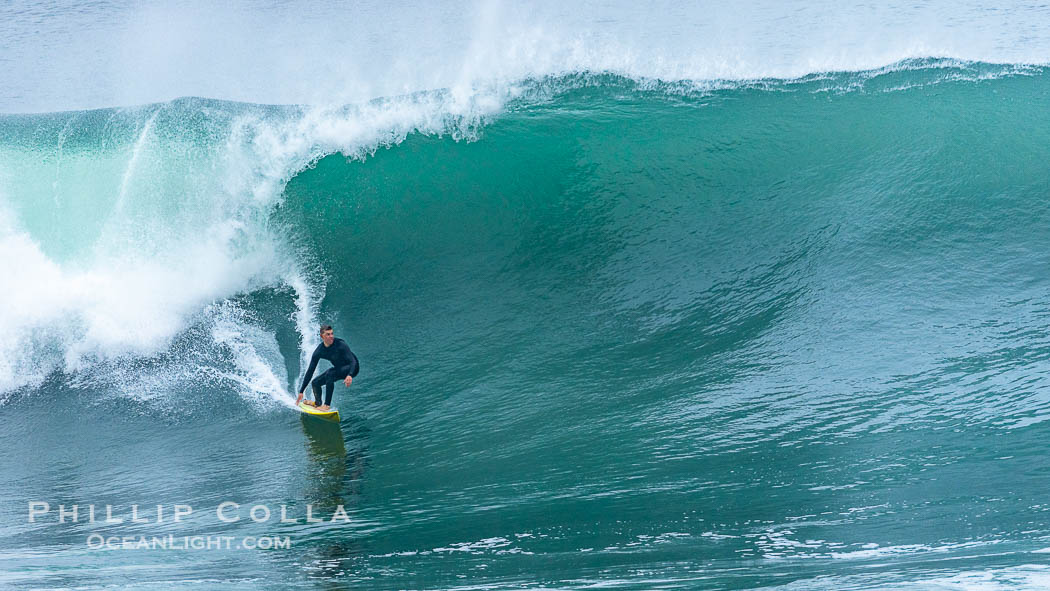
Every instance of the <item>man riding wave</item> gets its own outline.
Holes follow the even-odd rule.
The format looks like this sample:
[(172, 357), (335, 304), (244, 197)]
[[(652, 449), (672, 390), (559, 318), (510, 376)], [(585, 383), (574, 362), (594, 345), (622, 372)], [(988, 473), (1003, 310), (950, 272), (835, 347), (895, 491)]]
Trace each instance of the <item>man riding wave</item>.
[[(296, 404), (303, 400), (305, 389), (312, 376), (320, 359), (326, 359), (332, 363), (332, 367), (316, 377), (311, 383), (315, 401), (306, 401), (305, 404), (313, 406), (322, 411), (329, 411), (335, 382), (342, 380), (345, 386), (349, 387), (359, 371), (359, 364), (358, 360), (345, 341), (334, 336), (334, 331), (330, 325), (323, 325), (320, 330), (321, 342), (311, 355), (311, 360), (298, 393)], [(325, 398), (323, 406), (321, 402), (322, 385), (325, 389)]]

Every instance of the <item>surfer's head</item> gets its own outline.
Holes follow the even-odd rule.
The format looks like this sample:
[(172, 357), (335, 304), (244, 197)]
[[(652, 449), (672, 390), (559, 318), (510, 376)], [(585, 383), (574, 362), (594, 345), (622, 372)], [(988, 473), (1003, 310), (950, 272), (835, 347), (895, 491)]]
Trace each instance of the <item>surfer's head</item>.
[(330, 346), (334, 341), (334, 333), (333, 329), (331, 325), (322, 325), (320, 329), (320, 335), (322, 340), (326, 346)]

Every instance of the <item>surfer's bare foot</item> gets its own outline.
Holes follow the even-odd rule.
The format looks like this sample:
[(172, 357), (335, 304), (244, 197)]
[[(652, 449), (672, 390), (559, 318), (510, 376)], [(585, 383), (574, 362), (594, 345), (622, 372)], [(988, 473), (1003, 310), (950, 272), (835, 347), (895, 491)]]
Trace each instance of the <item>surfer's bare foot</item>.
[(322, 411), (326, 411), (330, 410), (330, 406), (328, 405), (323, 405), (319, 407), (317, 407), (317, 409)]
[(303, 402), (303, 404), (316, 407), (316, 403), (313, 401), (307, 400)]

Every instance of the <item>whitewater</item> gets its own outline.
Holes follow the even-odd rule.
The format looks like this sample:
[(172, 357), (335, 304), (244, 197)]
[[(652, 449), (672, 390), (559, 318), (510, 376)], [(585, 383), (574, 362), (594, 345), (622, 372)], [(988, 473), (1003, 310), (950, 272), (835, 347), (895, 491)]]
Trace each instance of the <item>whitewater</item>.
[[(1050, 412), (1049, 254), (1050, 9), (1036, 5), (804, 3), (514, 4), (253, 3), (102, 3), (63, 7), (18, 1), (0, 12), (0, 391), (4, 483), (0, 485), (0, 586), (19, 588), (543, 588), (1024, 589), (1050, 586), (1044, 440)], [(299, 418), (291, 398), (325, 322), (361, 358), (361, 375), (334, 395), (344, 421), (335, 430)], [(57, 506), (198, 507), (183, 521), (30, 521), (26, 511), (41, 501)], [(91, 538), (137, 536), (287, 536), (291, 548), (133, 549), (91, 546)], [(252, 506), (318, 513), (321, 522), (251, 519)], [(238, 503), (241, 520), (219, 521), (213, 507)]]

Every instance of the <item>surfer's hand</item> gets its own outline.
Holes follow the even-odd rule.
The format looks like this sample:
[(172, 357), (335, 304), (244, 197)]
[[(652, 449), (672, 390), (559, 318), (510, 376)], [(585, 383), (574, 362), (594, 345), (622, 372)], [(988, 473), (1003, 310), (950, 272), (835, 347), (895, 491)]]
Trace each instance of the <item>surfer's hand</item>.
[(351, 386), (352, 378), (351, 376), (347, 376), (344, 381), (344, 385), (347, 387)]
[(298, 405), (302, 400), (304, 396), (304, 394), (303, 393), (299, 393), (296, 401), (296, 405)]

